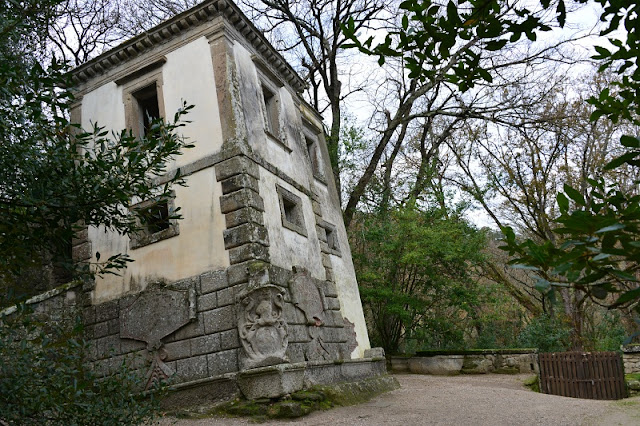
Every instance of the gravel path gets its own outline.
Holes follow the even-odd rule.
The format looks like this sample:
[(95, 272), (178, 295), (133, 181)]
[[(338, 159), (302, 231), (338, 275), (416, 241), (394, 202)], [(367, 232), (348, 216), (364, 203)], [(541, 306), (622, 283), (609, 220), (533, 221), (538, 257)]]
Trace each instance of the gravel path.
[[(560, 397), (532, 392), (521, 385), (527, 375), (466, 375), (451, 377), (419, 375), (396, 375), (401, 385), (401, 389), (381, 395), (364, 404), (313, 413), (301, 419), (290, 421), (268, 422), (269, 425), (324, 425), (328, 426), (345, 425), (400, 425), (404, 426), (423, 425), (640, 425), (640, 396), (620, 401), (599, 401)], [(245, 419), (210, 418), (197, 420), (187, 420), (163, 419), (162, 425), (176, 424), (180, 426), (225, 425), (245, 425), (251, 423)]]

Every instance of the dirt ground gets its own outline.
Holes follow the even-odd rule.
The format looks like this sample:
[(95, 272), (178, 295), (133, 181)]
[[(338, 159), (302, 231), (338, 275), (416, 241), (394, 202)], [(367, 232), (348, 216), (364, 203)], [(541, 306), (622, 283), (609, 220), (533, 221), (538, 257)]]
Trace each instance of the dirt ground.
[[(401, 385), (400, 389), (381, 395), (364, 404), (316, 412), (297, 420), (266, 422), (270, 425), (324, 425), (328, 426), (345, 425), (400, 425), (404, 426), (421, 425), (624, 425), (640, 425), (640, 396), (619, 401), (598, 401), (561, 397), (532, 392), (521, 384), (528, 375), (464, 375), (451, 377), (420, 375), (395, 375)], [(173, 424), (182, 426), (225, 425), (244, 425), (252, 423), (248, 419), (212, 418), (193, 420), (181, 420), (166, 418), (161, 422), (162, 426)]]

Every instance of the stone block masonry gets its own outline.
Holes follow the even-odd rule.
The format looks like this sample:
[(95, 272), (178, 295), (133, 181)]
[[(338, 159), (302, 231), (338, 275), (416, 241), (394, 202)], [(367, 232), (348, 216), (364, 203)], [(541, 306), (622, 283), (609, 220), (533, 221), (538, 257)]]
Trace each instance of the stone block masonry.
[[(334, 283), (318, 280), (298, 270), (312, 296), (297, 296), (292, 292), (291, 281), (296, 272), (260, 262), (252, 261), (233, 265), (225, 270), (214, 270), (167, 285), (159, 284), (152, 285), (141, 293), (127, 295), (119, 299), (95, 305), (86, 304), (82, 309), (86, 337), (90, 342), (90, 360), (101, 374), (108, 374), (125, 359), (136, 360), (136, 366), (143, 369), (148, 368), (156, 351), (162, 352), (162, 361), (173, 373), (169, 379), (175, 383), (187, 383), (241, 371), (240, 361), (243, 351), (242, 343), (238, 333), (238, 296), (242, 290), (252, 286), (262, 287), (265, 280), (281, 290), (289, 302), (283, 302), (283, 319), (287, 325), (288, 345), (286, 349), (286, 363), (348, 361), (354, 343), (352, 333), (342, 317)], [(170, 314), (162, 304), (140, 303), (141, 298), (152, 292), (175, 292), (183, 296), (186, 310), (189, 291), (194, 293), (193, 317), (184, 325), (160, 338), (158, 348), (144, 341), (123, 337), (121, 318), (134, 307), (136, 321), (167, 318)], [(69, 300), (78, 301), (83, 298), (77, 294), (81, 287), (81, 286), (36, 303), (37, 310), (46, 313), (67, 306)], [(305, 309), (310, 310), (308, 297), (316, 297), (319, 304), (317, 316), (322, 317), (321, 324), (309, 320)]]
[(640, 344), (634, 344), (621, 347), (623, 353), (622, 357), (624, 366), (624, 370), (625, 374), (640, 373)]

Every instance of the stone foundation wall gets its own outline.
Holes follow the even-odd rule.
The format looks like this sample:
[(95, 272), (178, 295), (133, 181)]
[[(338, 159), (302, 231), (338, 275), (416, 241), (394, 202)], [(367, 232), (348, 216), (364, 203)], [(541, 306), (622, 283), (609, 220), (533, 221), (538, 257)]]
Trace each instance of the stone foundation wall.
[(401, 357), (390, 357), (392, 373), (408, 373), (442, 375), (498, 373), (527, 373), (538, 374), (539, 368), (537, 352), (489, 351), (477, 352), (463, 352), (440, 355)]
[(640, 373), (640, 345), (630, 345), (622, 347), (623, 354), (622, 356), (625, 374)]
[[(252, 268), (260, 270), (259, 274), (268, 273), (270, 285), (283, 295), (282, 317), (286, 332), (285, 357), (279, 365), (296, 365), (298, 370), (303, 371), (304, 383), (309, 385), (365, 378), (384, 373), (384, 362), (347, 365), (356, 343), (352, 324), (343, 319), (335, 287), (331, 281), (316, 280), (304, 272), (269, 266), (266, 272), (261, 270), (265, 262), (256, 261), (244, 265), (245, 272), (233, 266), (224, 270), (212, 271), (170, 284), (159, 283), (149, 286), (145, 291), (96, 305), (91, 304), (89, 294), (91, 284), (64, 286), (34, 298), (29, 302), (37, 312), (54, 317), (75, 307), (81, 313), (85, 327), (85, 337), (90, 343), (90, 360), (99, 373), (108, 374), (125, 361), (135, 368), (148, 371), (149, 378), (167, 378), (175, 385), (196, 384), (200, 381), (228, 381), (229, 375), (242, 371), (253, 371), (242, 366), (242, 357), (246, 355), (239, 333), (239, 316), (247, 313), (241, 299), (251, 285)], [(303, 303), (305, 298), (292, 289), (297, 278), (318, 290), (321, 303), (310, 322), (310, 308)]]

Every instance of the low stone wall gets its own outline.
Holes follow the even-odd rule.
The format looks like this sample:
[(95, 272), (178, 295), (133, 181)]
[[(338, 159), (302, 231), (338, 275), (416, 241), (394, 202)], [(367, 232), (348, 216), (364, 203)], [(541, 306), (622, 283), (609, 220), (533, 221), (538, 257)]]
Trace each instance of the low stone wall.
[(451, 351), (420, 352), (413, 356), (392, 356), (390, 360), (392, 373), (407, 373), (441, 375), (474, 374), (499, 373), (504, 374), (527, 373), (537, 374), (539, 370), (537, 350), (533, 349), (528, 350), (489, 350), (461, 351), (457, 352)]
[(632, 345), (623, 346), (621, 347), (623, 354), (622, 356), (623, 360), (625, 374), (640, 373), (640, 344), (634, 344)]

